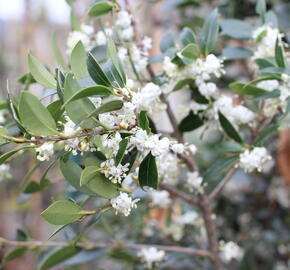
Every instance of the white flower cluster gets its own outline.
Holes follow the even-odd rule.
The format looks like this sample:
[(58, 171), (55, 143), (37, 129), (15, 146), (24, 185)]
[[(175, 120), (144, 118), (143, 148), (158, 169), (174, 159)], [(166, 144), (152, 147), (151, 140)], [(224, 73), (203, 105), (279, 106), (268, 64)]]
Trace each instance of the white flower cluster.
[(139, 112), (143, 110), (150, 112), (160, 109), (164, 109), (164, 107), (160, 102), (159, 95), (160, 97), (161, 91), (161, 90), (159, 86), (151, 82), (150, 82), (136, 92), (132, 92), (132, 102), (136, 108), (136, 111)]
[(218, 116), (217, 112), (219, 111), (224, 114), (231, 123), (236, 127), (239, 125), (244, 124), (248, 124), (254, 121), (255, 115), (253, 112), (244, 106), (240, 104), (236, 105), (234, 105), (234, 101), (232, 97), (224, 95), (222, 95), (214, 102), (212, 114), (215, 119), (218, 120)]
[(163, 63), (163, 69), (169, 78), (174, 78), (176, 80), (177, 75), (179, 80), (187, 78), (194, 78), (201, 94), (208, 98), (216, 95), (218, 91), (216, 84), (207, 81), (211, 79), (212, 74), (213, 75), (218, 78), (225, 73), (223, 66), (223, 61), (212, 54), (210, 54), (204, 59), (198, 58), (197, 60), (183, 68), (179, 70), (178, 66), (171, 62), (170, 57), (165, 57)]
[(45, 142), (40, 146), (36, 148), (35, 148), (37, 155), (37, 159), (40, 161), (48, 161), (52, 157), (54, 153), (54, 149), (53, 142)]
[(132, 212), (130, 211), (134, 208), (137, 208), (137, 202), (141, 199), (133, 199), (130, 197), (129, 197), (127, 193), (121, 192), (120, 191), (120, 195), (117, 197), (110, 200), (112, 207), (116, 210), (116, 214), (121, 213), (127, 216)]
[(166, 153), (164, 153), (164, 154), (157, 157), (156, 162), (158, 170), (158, 174), (160, 178), (163, 182), (167, 184), (176, 185), (178, 181), (179, 168), (178, 163), (178, 159), (176, 155), (170, 152)]
[(282, 36), (277, 28), (273, 28), (269, 25), (264, 25), (259, 27), (253, 31), (252, 36), (256, 43), (257, 43), (257, 47), (254, 53), (253, 59), (254, 58), (255, 59), (260, 58), (271, 57), (275, 56), (275, 46), (277, 38), (281, 39)]
[(148, 268), (150, 269), (157, 263), (159, 263), (163, 261), (165, 257), (165, 252), (162, 250), (158, 250), (154, 247), (149, 247), (151, 248), (143, 249), (138, 253), (138, 255), (142, 261), (146, 263)]
[(158, 190), (150, 189), (148, 193), (149, 196), (151, 200), (151, 206), (155, 207), (164, 208), (168, 207), (170, 205), (171, 201), (169, 193), (165, 190)]
[(0, 181), (4, 181), (3, 180), (11, 178), (10, 169), (10, 165), (8, 164), (1, 164), (0, 167)]
[(83, 44), (85, 48), (89, 49), (92, 45), (92, 43), (91, 38), (94, 32), (94, 28), (92, 26), (88, 25), (82, 24), (79, 31), (74, 31), (70, 32), (68, 37), (67, 40), (67, 54), (70, 54), (73, 49), (78, 42), (81, 41)]
[(244, 252), (242, 248), (240, 247), (235, 243), (231, 241), (226, 243), (225, 244), (222, 240), (220, 248), (221, 250), (221, 251), (220, 255), (223, 261), (227, 263), (234, 259), (239, 260), (243, 257)]
[(121, 10), (117, 15), (116, 25), (118, 28), (118, 33), (120, 37), (123, 41), (131, 41), (134, 35), (134, 33), (132, 25), (132, 17), (127, 11), (123, 10)]
[(290, 208), (290, 193), (289, 189), (286, 185), (285, 180), (281, 178), (274, 178), (268, 190), (268, 191), (267, 195), (269, 199), (277, 201), (282, 207), (286, 208)]
[(120, 164), (119, 163), (116, 167), (114, 159), (109, 159), (111, 160), (107, 160), (101, 163), (100, 168), (100, 172), (102, 173), (110, 180), (114, 183), (121, 183), (124, 178), (126, 177), (126, 173), (129, 169), (128, 168), (129, 164), (128, 163), (124, 165)]
[(192, 192), (192, 191), (203, 192), (203, 188), (202, 185), (203, 179), (196, 170), (195, 172), (187, 172), (186, 185), (188, 189)]
[(254, 149), (250, 150), (248, 149), (244, 151), (244, 152), (240, 154), (239, 166), (245, 170), (245, 172), (249, 172), (250, 173), (254, 171), (256, 168), (260, 173), (262, 170), (262, 168), (265, 163), (272, 159), (270, 155), (268, 155), (267, 150), (266, 148), (262, 147), (255, 147)]
[(285, 112), (285, 111), (287, 107), (287, 100), (290, 95), (290, 76), (286, 74), (282, 74), (281, 79), (283, 80), (280, 82), (277, 80), (268, 80), (262, 81), (257, 84), (257, 87), (261, 88), (269, 92), (276, 90), (280, 90), (280, 96), (276, 98), (271, 98), (267, 99), (264, 101), (263, 112), (266, 117), (272, 117), (281, 110), (281, 111)]
[(95, 37), (96, 41), (96, 44), (100, 46), (102, 45), (106, 45), (107, 41), (107, 38), (112, 36), (113, 34), (113, 30), (110, 28), (105, 28), (104, 31), (99, 31), (97, 32)]

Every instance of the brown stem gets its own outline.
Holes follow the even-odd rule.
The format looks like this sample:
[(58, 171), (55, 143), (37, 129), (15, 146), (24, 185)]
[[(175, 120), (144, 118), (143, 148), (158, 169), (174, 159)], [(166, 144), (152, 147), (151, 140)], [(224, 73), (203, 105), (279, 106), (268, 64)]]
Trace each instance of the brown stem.
[(204, 220), (206, 230), (208, 239), (209, 249), (211, 252), (213, 256), (213, 260), (212, 260), (214, 267), (215, 270), (224, 270), (224, 268), (220, 259), (219, 254), (219, 246), (216, 232), (216, 228), (211, 208), (209, 197), (205, 194), (200, 194), (200, 205), (202, 212)]
[[(143, 249), (151, 247), (155, 247), (158, 249), (170, 252), (175, 252), (188, 254), (201, 256), (213, 260), (212, 255), (209, 251), (205, 250), (200, 250), (192, 248), (181, 247), (177, 246), (153, 245), (136, 244), (116, 243), (111, 243), (89, 242), (80, 242), (75, 244), (78, 248), (79, 247), (86, 249), (100, 248), (117, 249), (123, 248), (128, 249)], [(5, 246), (24, 247), (32, 248), (43, 247), (62, 247), (67, 246), (71, 244), (70, 242), (62, 241), (10, 241), (4, 238), (0, 238), (0, 244)]]

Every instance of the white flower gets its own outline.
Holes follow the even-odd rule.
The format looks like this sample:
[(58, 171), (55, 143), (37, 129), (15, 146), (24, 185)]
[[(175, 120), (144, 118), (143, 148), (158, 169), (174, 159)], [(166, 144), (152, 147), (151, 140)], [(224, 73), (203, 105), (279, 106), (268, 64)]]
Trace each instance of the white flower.
[(198, 212), (192, 211), (191, 211), (184, 213), (182, 216), (178, 217), (178, 218), (176, 222), (179, 224), (184, 225), (193, 225), (198, 218), (199, 217), (197, 213)]
[(276, 80), (266, 80), (259, 82), (257, 85), (257, 87), (262, 88), (264, 90), (268, 91), (272, 91), (279, 88), (279, 82)]
[[(168, 138), (166, 137), (163, 138), (157, 141), (156, 139), (156, 142), (154, 146), (155, 147), (151, 147), (151, 152), (153, 156), (158, 156), (162, 154), (167, 153), (169, 150), (170, 142)], [(158, 139), (158, 137), (157, 135), (153, 135), (153, 137)]]
[(151, 205), (157, 207), (164, 208), (168, 207), (171, 202), (171, 201), (169, 193), (165, 190), (160, 191), (152, 189), (150, 189), (150, 190), (148, 193), (151, 200)]
[(4, 124), (6, 120), (5, 117), (6, 112), (7, 114), (6, 110), (1, 110), (0, 113), (0, 124)]
[(105, 33), (102, 31), (98, 31), (96, 35), (96, 41), (97, 45), (105, 45), (107, 41), (107, 39)]
[(187, 175), (186, 185), (189, 189), (190, 191), (197, 190), (198, 192), (202, 192), (202, 185), (203, 179), (196, 170), (195, 172), (188, 172)]
[(105, 147), (107, 147), (113, 150), (113, 153), (117, 153), (119, 149), (119, 144), (122, 139), (120, 134), (121, 133), (117, 132), (112, 135), (113, 134), (106, 134), (102, 135), (102, 145)]
[(124, 165), (120, 164), (119, 163), (116, 167), (114, 159), (109, 159), (111, 160), (107, 160), (101, 163), (100, 167), (101, 169), (101, 173), (102, 173), (110, 180), (114, 183), (121, 183), (124, 178), (126, 177), (126, 173), (129, 169), (128, 168), (129, 164), (128, 163)]
[(118, 11), (117, 16), (116, 25), (124, 29), (124, 28), (128, 28), (131, 24), (132, 20), (131, 19), (131, 15), (126, 11), (123, 10), (119, 12)]
[(178, 154), (182, 154), (185, 150), (185, 148), (183, 144), (181, 143), (176, 143), (172, 145), (171, 144), (171, 148), (174, 153)]
[(73, 139), (69, 139), (64, 141), (65, 145), (64, 150), (65, 148), (65, 151), (71, 152), (73, 156), (78, 154), (79, 146), (80, 142), (78, 138), (71, 138)]
[(0, 167), (0, 181), (4, 181), (3, 180), (11, 178), (10, 169), (10, 165), (8, 164), (1, 164)]
[(275, 46), (277, 38), (281, 38), (282, 36), (277, 28), (273, 28), (269, 25), (263, 25), (253, 31), (252, 36), (255, 40), (257, 43), (257, 47), (256, 49), (253, 57), (254, 59), (259, 58), (263, 58), (268, 57), (275, 56)]
[(129, 41), (132, 40), (134, 34), (133, 27), (128, 27), (128, 28), (121, 30), (120, 34), (120, 38), (125, 41)]
[(132, 60), (134, 63), (134, 64), (136, 71), (140, 72), (145, 70), (148, 63), (148, 53), (141, 50), (135, 45), (137, 44), (132, 44), (131, 49), (130, 51)]
[(45, 142), (40, 146), (36, 148), (35, 148), (37, 155), (37, 159), (40, 161), (47, 161), (52, 157), (54, 153), (53, 144), (52, 142)]
[(164, 71), (167, 75), (167, 76), (172, 77), (176, 76), (178, 71), (178, 68), (176, 64), (172, 63), (170, 57), (166, 56), (165, 56), (163, 61), (163, 65), (162, 67)]
[(162, 250), (158, 250), (154, 247), (149, 247), (151, 248), (142, 249), (138, 254), (138, 255), (142, 260), (142, 261), (146, 263), (148, 268), (151, 269), (155, 263), (159, 263), (164, 260), (165, 254), (166, 253)]
[(189, 150), (194, 156), (197, 152), (197, 148), (194, 144), (190, 144), (188, 147)]
[(216, 84), (210, 82), (208, 83), (203, 83), (198, 86), (198, 88), (201, 94), (208, 98), (212, 96), (217, 92), (217, 88)]
[(76, 128), (76, 126), (74, 122), (67, 116), (65, 116), (66, 123), (64, 124), (63, 125), (64, 128), (63, 133), (66, 136), (71, 136), (75, 134), (76, 132), (76, 131), (80, 130), (80, 128)]
[(69, 54), (78, 42), (81, 41), (86, 49), (87, 48), (88, 48), (90, 44), (90, 38), (87, 34), (80, 31), (72, 31), (71, 33), (70, 31), (67, 41), (67, 53)]
[(120, 191), (120, 195), (110, 200), (110, 202), (112, 206), (116, 211), (116, 214), (120, 213), (119, 212), (125, 215), (126, 216), (128, 216), (133, 208), (137, 208), (137, 202), (141, 199), (134, 199), (134, 200), (130, 197), (129, 197), (127, 193), (121, 192)]
[(147, 36), (145, 36), (142, 41), (142, 45), (145, 51), (146, 51), (152, 48), (152, 38), (151, 38)]
[(171, 235), (172, 238), (176, 241), (180, 241), (182, 238), (184, 234), (184, 226), (180, 224), (176, 223), (172, 223), (174, 224), (170, 224), (170, 226), (166, 229), (165, 234), (170, 235)]
[(284, 108), (283, 103), (279, 98), (276, 98), (272, 99), (268, 99), (264, 100), (263, 112), (266, 117), (272, 117), (278, 112), (281, 107), (282, 111)]
[(162, 181), (167, 184), (176, 185), (178, 181), (178, 175), (179, 173), (178, 160), (175, 154), (168, 152), (157, 157), (156, 161), (158, 170), (158, 174), (161, 179), (162, 177)]
[(245, 170), (245, 172), (252, 172), (256, 169), (260, 172), (262, 171), (262, 167), (267, 161), (271, 160), (271, 156), (268, 155), (266, 148), (262, 147), (256, 147), (252, 150), (246, 150), (242, 153), (240, 155), (239, 166)]
[(100, 107), (102, 103), (102, 98), (98, 97), (91, 97), (89, 98), (91, 102), (95, 105), (96, 108)]
[(235, 259), (240, 260), (242, 257), (244, 253), (242, 249), (235, 243), (231, 241), (230, 242), (224, 243), (222, 241), (221, 246), (221, 254), (220, 252), (221, 257), (224, 262), (229, 262), (233, 259)]
[(84, 33), (88, 35), (90, 35), (94, 33), (94, 29), (91, 25), (87, 25), (83, 24), (80, 26), (80, 30)]
[(132, 95), (132, 103), (136, 106), (136, 110), (139, 112), (143, 110), (150, 111), (152, 111), (159, 101), (159, 97), (161, 93), (161, 90), (159, 86), (151, 82), (147, 84), (137, 92), (133, 92)]
[(112, 115), (109, 113), (101, 113), (103, 114), (99, 114), (99, 121), (103, 124), (109, 128), (113, 128), (116, 122), (116, 118)]

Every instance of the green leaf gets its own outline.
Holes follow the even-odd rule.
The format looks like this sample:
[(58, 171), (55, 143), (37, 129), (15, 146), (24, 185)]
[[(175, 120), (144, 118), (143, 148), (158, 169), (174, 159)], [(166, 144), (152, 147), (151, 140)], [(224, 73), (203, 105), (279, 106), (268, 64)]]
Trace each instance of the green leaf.
[(141, 111), (139, 115), (139, 120), (140, 126), (142, 129), (147, 131), (147, 135), (148, 134), (152, 131), (151, 130), (149, 126), (149, 121), (147, 116), (147, 112), (145, 111)]
[(254, 86), (250, 84), (246, 84), (238, 82), (237, 82), (229, 84), (229, 88), (230, 88), (236, 92), (242, 95), (259, 96), (267, 93), (268, 92), (260, 88)]
[(16, 247), (5, 254), (2, 260), (2, 262), (0, 266), (4, 266), (4, 264), (6, 264), (8, 262), (21, 257), (24, 256), (27, 250), (27, 247)]
[(216, 42), (218, 34), (219, 24), (218, 18), (219, 16), (218, 11), (216, 8), (209, 16), (206, 20), (203, 27), (201, 35), (200, 47), (202, 52), (206, 55), (208, 55), (214, 49)]
[(107, 76), (104, 72), (102, 68), (98, 62), (90, 52), (88, 55), (87, 61), (87, 65), (88, 71), (92, 79), (98, 84), (106, 86), (112, 86), (110, 81)]
[(278, 66), (278, 67), (282, 68), (286, 68), (286, 64), (284, 58), (284, 54), (282, 46), (281, 46), (279, 38), (276, 39), (275, 50), (275, 59)]
[(241, 144), (243, 144), (243, 141), (239, 134), (226, 117), (219, 111), (218, 113), (219, 117), (219, 120), (221, 125), (225, 132), (229, 137), (233, 139), (237, 142)]
[(31, 93), (27, 91), (22, 91), (19, 104), (19, 114), (21, 122), (26, 129), (30, 132), (36, 135), (47, 136), (54, 135), (58, 133), (56, 130), (57, 129), (56, 124), (52, 116), (44, 105), (40, 102), (38, 98)]
[(75, 14), (73, 9), (71, 9), (70, 19), (72, 28), (75, 31), (79, 31), (80, 29), (81, 23), (79, 19), (76, 14)]
[(65, 69), (67, 68), (67, 64), (66, 63), (58, 46), (57, 42), (56, 33), (54, 32), (51, 39), (51, 45), (54, 56), (57, 62), (61, 67)]
[(242, 59), (248, 58), (252, 56), (253, 56), (253, 52), (250, 50), (245, 48), (239, 47), (234, 47), (232, 48), (225, 48), (223, 49), (223, 53), (222, 55), (225, 60), (229, 60)]
[(45, 87), (52, 89), (55, 89), (56, 87), (56, 81), (52, 74), (42, 65), (40, 63), (31, 53), (29, 53), (28, 58), (28, 62), (30, 71), (34, 79), (39, 83)]
[(80, 184), (80, 185), (84, 185), (99, 196), (109, 199), (116, 197), (119, 195), (118, 186), (114, 184), (102, 174), (96, 170), (98, 170), (98, 167), (94, 166), (87, 166), (83, 171), (81, 175)]
[(160, 48), (161, 52), (165, 53), (165, 52), (174, 47), (175, 47), (174, 37), (171, 31), (166, 31), (168, 32), (165, 32), (161, 38), (160, 44)]
[(51, 224), (56, 225), (61, 225), (73, 222), (79, 220), (85, 213), (81, 207), (74, 203), (70, 201), (64, 200), (59, 200), (50, 205), (47, 209), (42, 212), (41, 215), (45, 220)]
[(17, 81), (22, 84), (29, 84), (36, 83), (36, 81), (33, 77), (31, 73), (29, 73), (31, 72), (27, 73), (18, 78)]
[(253, 27), (249, 24), (243, 21), (235, 19), (225, 19), (220, 21), (220, 25), (222, 30), (221, 35), (226, 35), (231, 37), (237, 39), (247, 40), (252, 38)]
[(56, 122), (59, 120), (62, 115), (64, 111), (65, 110), (60, 107), (62, 107), (62, 103), (61, 100), (56, 100), (54, 101), (47, 106), (48, 111), (49, 111), (53, 118)]
[(50, 268), (61, 263), (66, 260), (72, 257), (77, 254), (80, 250), (81, 249), (74, 246), (67, 246), (65, 247), (57, 248), (45, 256), (38, 266), (37, 269), (38, 270), (45, 270)]
[(33, 147), (31, 146), (23, 146), (25, 147), (21, 147), (10, 151), (5, 153), (0, 156), (0, 165), (2, 164), (9, 158), (19, 151), (29, 148)]
[(155, 157), (149, 151), (149, 153), (143, 160), (140, 165), (139, 170), (138, 176), (140, 185), (143, 188), (145, 186), (151, 187), (155, 189), (159, 188), (158, 187), (158, 172), (156, 164)]
[(119, 144), (119, 149), (116, 156), (116, 165), (118, 165), (122, 160), (125, 154), (127, 146), (129, 142), (130, 141), (126, 138), (122, 140), (121, 140)]
[(265, 0), (257, 0), (256, 6), (255, 10), (257, 14), (259, 14), (262, 18), (262, 22), (265, 23), (266, 6), (266, 4)]
[(109, 3), (104, 1), (100, 1), (100, 2), (95, 3), (95, 5), (90, 8), (88, 12), (88, 15), (92, 17), (101, 16), (106, 14), (112, 11), (113, 6)]
[[(82, 98), (84, 99), (74, 101), (69, 104), (67, 104), (65, 108), (68, 115), (74, 122), (74, 123), (78, 124), (86, 118), (95, 110), (95, 106), (92, 103), (88, 98)], [(80, 91), (81, 88), (78, 83), (73, 77), (72, 73), (68, 73), (65, 79), (64, 92), (64, 100), (65, 102), (71, 98), (76, 92)], [(91, 128), (95, 126), (95, 123), (91, 120), (86, 120), (88, 121), (85, 121), (80, 125), (84, 128)]]
[(123, 79), (122, 75), (126, 76), (123, 74), (119, 73), (117, 69), (114, 64), (113, 65), (112, 59), (110, 59), (102, 65), (103, 70), (108, 79), (109, 79), (110, 83), (116, 87), (120, 88), (125, 87), (125, 83), (126, 79)]
[(28, 182), (23, 191), (23, 193), (29, 194), (38, 192), (42, 191), (47, 188), (50, 183), (51, 182), (47, 179), (44, 179), (41, 183), (35, 182), (37, 181), (32, 181)]
[(72, 72), (73, 72), (77, 79), (82, 79), (80, 78), (88, 77), (89, 75), (87, 68), (86, 62), (87, 60), (87, 54), (84, 47), (82, 42), (80, 41), (78, 41), (78, 42), (73, 49), (71, 53), (70, 60), (70, 64)]
[(268, 59), (270, 58), (257, 58), (259, 59), (255, 59), (255, 63), (259, 66), (259, 69), (263, 69), (269, 67), (275, 67), (275, 63), (273, 59), (272, 58)]
[(49, 240), (59, 232), (65, 228), (69, 225), (71, 225), (69, 223), (67, 224), (62, 225), (59, 227), (49, 236), (47, 240)]
[(123, 102), (120, 100), (114, 100), (112, 101), (111, 101), (102, 105), (93, 111), (89, 116), (98, 116), (99, 114), (109, 112), (118, 110), (122, 108), (123, 106)]
[(114, 93), (107, 87), (100, 85), (94, 85), (96, 86), (92, 86), (81, 89), (74, 93), (71, 97), (66, 100), (62, 106), (62, 108), (63, 108), (73, 101), (93, 96), (106, 97)]
[(195, 87), (195, 80), (190, 78), (186, 78), (188, 79), (184, 79), (177, 82), (172, 90), (172, 91), (176, 91), (181, 89), (185, 86), (188, 85), (194, 87)]
[(181, 32), (179, 36), (179, 38), (182, 44), (185, 46), (191, 43), (196, 43), (196, 38), (194, 33), (190, 28), (186, 27), (184, 27)]
[(271, 135), (275, 133), (279, 130), (280, 125), (278, 124), (274, 124), (270, 126), (262, 131), (255, 139), (253, 143), (253, 145), (260, 145)]
[(193, 60), (197, 58), (199, 56), (200, 52), (199, 48), (196, 44), (190, 43), (192, 44), (185, 45), (187, 46), (183, 48), (181, 52), (181, 55), (185, 57)]
[(194, 114), (193, 111), (189, 111), (191, 112), (180, 122), (179, 126), (179, 130), (182, 132), (187, 132), (192, 131), (202, 126), (203, 124), (203, 120), (198, 114)]
[(73, 161), (69, 159), (67, 160), (61, 159), (60, 162), (60, 169), (64, 177), (75, 189), (81, 193), (91, 196), (95, 196), (95, 193), (90, 190), (85, 186), (81, 187), (80, 184), (80, 179), (82, 171), (81, 167), (76, 163)]
[(130, 169), (126, 172), (127, 174), (128, 175), (134, 164), (138, 154), (138, 151), (136, 147), (135, 147), (124, 156), (121, 162), (122, 165), (124, 165), (128, 163), (129, 164), (128, 169)]
[(108, 53), (109, 57), (111, 60), (119, 75), (122, 81), (123, 85), (126, 85), (126, 75), (124, 71), (124, 69), (118, 56), (116, 47), (112, 39), (110, 37), (107, 42), (108, 49)]

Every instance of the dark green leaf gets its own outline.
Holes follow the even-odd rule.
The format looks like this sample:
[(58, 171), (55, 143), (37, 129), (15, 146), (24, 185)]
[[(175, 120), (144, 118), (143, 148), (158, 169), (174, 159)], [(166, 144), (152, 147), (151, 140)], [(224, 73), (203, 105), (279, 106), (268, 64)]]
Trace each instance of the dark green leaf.
[(116, 111), (122, 108), (123, 106), (123, 102), (120, 100), (115, 100), (111, 101), (102, 105), (93, 111), (90, 115), (91, 116), (98, 116), (99, 114), (114, 111)]
[(2, 264), (1, 264), (2, 266), (8, 262), (21, 257), (24, 256), (27, 250), (27, 247), (16, 247), (5, 254), (2, 260)]
[(239, 134), (233, 126), (225, 116), (220, 112), (218, 113), (219, 117), (219, 120), (222, 127), (225, 132), (229, 137), (233, 139), (237, 142), (243, 144), (243, 141)]
[(0, 165), (2, 164), (9, 158), (19, 151), (22, 150), (33, 147), (31, 146), (25, 146), (18, 148), (5, 153), (0, 156)]
[(263, 69), (269, 67), (275, 67), (274, 59), (268, 58), (257, 58), (259, 59), (255, 59), (256, 64), (259, 66), (259, 69)]
[(29, 194), (38, 192), (42, 191), (47, 188), (50, 183), (51, 182), (47, 179), (45, 179), (41, 182), (43, 183), (39, 183), (35, 181), (32, 181), (28, 182), (23, 191), (23, 193), (25, 193)]
[(190, 78), (186, 78), (188, 79), (184, 79), (177, 82), (172, 90), (172, 91), (176, 91), (181, 89), (185, 86), (188, 85), (194, 87), (195, 87), (195, 80)]
[(118, 196), (119, 195), (118, 186), (114, 184), (102, 174), (96, 170), (98, 170), (98, 167), (94, 166), (89, 166), (84, 169), (81, 175), (80, 184), (85, 186), (98, 195), (105, 198), (110, 199)]
[(88, 77), (89, 75), (87, 68), (86, 62), (87, 60), (87, 54), (84, 47), (83, 43), (80, 41), (78, 41), (78, 42), (73, 49), (71, 53), (70, 60), (70, 64), (72, 72), (73, 72), (77, 79), (82, 79), (80, 78)]
[(75, 189), (81, 193), (91, 196), (95, 196), (95, 193), (93, 192), (85, 186), (81, 187), (80, 184), (80, 179), (82, 171), (81, 167), (76, 163), (73, 161), (69, 159), (67, 160), (61, 159), (60, 162), (60, 169), (64, 177)]
[(234, 82), (236, 83), (232, 83), (228, 86), (236, 92), (242, 95), (259, 96), (267, 93), (268, 92), (262, 89), (257, 87), (250, 84), (246, 84), (238, 82)]
[(253, 145), (260, 145), (271, 135), (275, 133), (277, 133), (278, 130), (280, 126), (279, 124), (274, 124), (269, 127), (263, 130), (255, 139), (253, 143)]
[(17, 79), (18, 82), (24, 84), (31, 84), (36, 82), (36, 81), (33, 77), (31, 73), (27, 73), (23, 75)]
[(282, 46), (281, 46), (279, 38), (276, 39), (275, 50), (275, 59), (278, 66), (278, 67), (282, 68), (286, 68), (286, 64), (284, 59), (284, 55)]
[(194, 114), (193, 111), (189, 111), (191, 112), (180, 122), (179, 126), (179, 130), (182, 132), (187, 132), (192, 131), (202, 126), (203, 124), (203, 120), (198, 114)]
[(67, 247), (62, 247), (52, 251), (52, 252), (46, 255), (40, 263), (37, 268), (37, 270), (45, 270), (50, 268), (61, 263), (66, 260), (72, 257), (77, 254), (80, 250), (80, 249), (74, 246), (65, 246)]
[(82, 208), (76, 204), (70, 201), (63, 200), (59, 200), (50, 205), (47, 209), (42, 212), (41, 215), (45, 220), (51, 224), (56, 225), (62, 225), (70, 223), (79, 220), (84, 214), (84, 212)]
[(193, 60), (197, 58), (199, 56), (200, 52), (199, 48), (196, 44), (190, 43), (192, 44), (185, 45), (187, 46), (183, 48), (181, 52), (181, 55), (185, 57)]
[(119, 148), (118, 152), (116, 156), (116, 165), (118, 165), (122, 160), (125, 154), (127, 146), (129, 142), (130, 141), (126, 138), (122, 140), (119, 144)]
[(206, 20), (203, 27), (201, 34), (201, 38), (200, 45), (201, 51), (206, 55), (208, 55), (214, 48), (215, 47), (218, 34), (219, 27), (219, 23), (218, 19), (219, 15), (217, 9), (215, 9), (209, 16)]
[(104, 72), (102, 68), (98, 62), (90, 52), (88, 55), (87, 61), (87, 65), (88, 71), (92, 79), (98, 84), (106, 86), (112, 86), (107, 76)]
[(149, 121), (147, 116), (147, 112), (145, 111), (141, 111), (139, 115), (139, 121), (140, 127), (144, 130), (146, 130), (148, 134), (152, 131), (151, 130), (149, 126)]
[(45, 87), (52, 89), (55, 89), (56, 87), (56, 81), (52, 74), (42, 65), (39, 62), (31, 53), (28, 56), (28, 62), (30, 71), (35, 80), (39, 83)]
[(234, 47), (232, 48), (227, 48), (223, 49), (223, 54), (222, 56), (227, 60), (244, 59), (253, 56), (253, 52), (250, 50), (245, 48), (239, 47)]
[(156, 189), (158, 188), (158, 172), (156, 164), (155, 157), (149, 151), (149, 153), (143, 160), (140, 165), (139, 170), (138, 176), (140, 185), (142, 188), (146, 186)]
[(121, 162), (122, 165), (124, 165), (128, 163), (129, 164), (127, 173), (128, 175), (130, 171), (134, 164), (137, 157), (138, 151), (136, 147), (134, 148), (128, 153), (124, 156)]
[(56, 130), (56, 124), (53, 118), (45, 106), (40, 102), (38, 98), (31, 93), (27, 91), (22, 91), (19, 104), (19, 113), (21, 122), (25, 128), (33, 134), (45, 136), (54, 135), (58, 133)]
[(182, 44), (185, 46), (191, 43), (196, 43), (196, 38), (194, 33), (190, 28), (186, 27), (184, 27), (181, 32), (179, 36), (179, 38)]
[(47, 106), (47, 108), (50, 113), (56, 122), (59, 120), (62, 115), (64, 111), (65, 110), (61, 108), (62, 106), (62, 102), (60, 100), (56, 100), (54, 101)]
[(101, 1), (96, 3), (91, 7), (88, 12), (88, 15), (92, 17), (101, 16), (106, 14), (112, 11), (112, 7), (113, 8), (111, 4), (105, 1)]
[(220, 21), (221, 28), (222, 30), (221, 35), (226, 35), (236, 39), (245, 39), (245, 40), (253, 38), (252, 37), (252, 33), (253, 29), (251, 25), (243, 21), (235, 19), (225, 19)]

